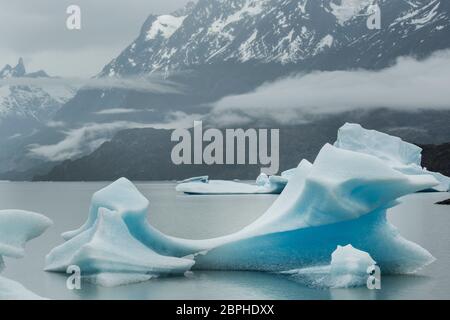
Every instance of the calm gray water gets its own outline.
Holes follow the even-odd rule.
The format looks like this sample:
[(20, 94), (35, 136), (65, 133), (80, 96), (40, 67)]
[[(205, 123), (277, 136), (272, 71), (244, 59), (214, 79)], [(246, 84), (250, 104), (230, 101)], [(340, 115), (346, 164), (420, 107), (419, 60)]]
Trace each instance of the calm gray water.
[[(389, 218), (405, 237), (422, 245), (436, 257), (437, 261), (415, 276), (382, 276), (382, 290), (372, 291), (365, 288), (351, 289), (311, 289), (282, 276), (272, 274), (255, 272), (196, 272), (188, 277), (164, 278), (133, 285), (105, 289), (84, 282), (81, 290), (70, 291), (66, 289), (66, 275), (43, 272), (44, 257), (53, 247), (63, 242), (59, 233), (79, 227), (86, 220), (91, 194), (108, 183), (16, 183), (0, 182), (0, 209), (23, 209), (41, 213), (54, 220), (54, 225), (43, 235), (27, 244), (27, 257), (18, 260), (6, 259), (6, 269), (2, 275), (18, 281), (39, 295), (54, 299), (450, 299), (450, 207), (433, 204), (450, 197), (449, 193), (425, 193), (408, 196), (401, 199), (401, 205), (389, 211)], [(176, 236), (199, 239), (223, 235), (236, 231), (255, 220), (277, 197), (268, 195), (232, 196), (188, 196), (177, 194), (172, 183), (138, 183), (138, 188), (151, 201), (150, 222), (165, 233)]]

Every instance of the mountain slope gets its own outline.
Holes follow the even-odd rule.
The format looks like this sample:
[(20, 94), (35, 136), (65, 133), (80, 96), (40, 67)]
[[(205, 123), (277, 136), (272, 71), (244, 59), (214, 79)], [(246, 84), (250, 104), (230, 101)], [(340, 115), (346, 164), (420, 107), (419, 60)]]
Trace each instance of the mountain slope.
[[(56, 166), (46, 174), (39, 174), (35, 176), (35, 180), (66, 181), (87, 181), (114, 180), (123, 176), (136, 180), (178, 180), (194, 176), (207, 175), (215, 179), (248, 179), (253, 180), (260, 173), (260, 166), (256, 165), (187, 165), (175, 166), (171, 160), (171, 151), (176, 143), (170, 141), (171, 130), (133, 129), (119, 132), (111, 141), (104, 144), (92, 153), (79, 159), (66, 161)], [(365, 127), (383, 131), (415, 143), (427, 144), (433, 142), (441, 143), (450, 140), (450, 112), (430, 112), (419, 117), (413, 113), (384, 110), (376, 110), (364, 113), (354, 112), (322, 117), (313, 122), (292, 126), (280, 127), (280, 170), (286, 170), (297, 166), (300, 160), (305, 158), (313, 162), (321, 147), (326, 143), (331, 143), (335, 142), (337, 129), (348, 121), (361, 123)], [(433, 161), (435, 152), (429, 152), (427, 146), (424, 153), (424, 164), (437, 171), (444, 170), (443, 166), (437, 167), (435, 161), (433, 166), (426, 161)], [(442, 153), (449, 152), (448, 145), (442, 147)]]
[(49, 120), (54, 113), (66, 102), (72, 97), (74, 93), (72, 89), (66, 86), (50, 86), (46, 84), (39, 86), (27, 84), (27, 79), (46, 79), (50, 78), (45, 71), (41, 70), (33, 73), (27, 73), (22, 58), (20, 58), (16, 66), (6, 65), (0, 72), (0, 132), (7, 132), (6, 127), (11, 128), (17, 125), (17, 122), (21, 122), (30, 123), (34, 122), (41, 123)]
[[(386, 60), (382, 57), (394, 49), (397, 55), (438, 49), (439, 46), (448, 47), (450, 43), (448, 37), (450, 24), (449, 5), (448, 1), (438, 0), (414, 0), (410, 1), (374, 0), (230, 0), (223, 1), (213, 0), (199, 0), (196, 5), (190, 4), (187, 10), (164, 16), (150, 16), (142, 27), (139, 37), (115, 59), (104, 68), (99, 76), (123, 76), (162, 71), (178, 70), (188, 67), (226, 62), (240, 63), (249, 62), (259, 63), (298, 64), (320, 55), (334, 53), (343, 50), (347, 52), (354, 51), (351, 57), (353, 62), (364, 64), (366, 54), (379, 56), (377, 60)], [(382, 21), (381, 30), (369, 30), (366, 25), (367, 18), (373, 11), (371, 4), (379, 3)]]
[[(378, 70), (391, 65), (400, 56), (411, 55), (423, 58), (438, 50), (450, 48), (450, 0), (377, 0), (381, 10), (381, 29), (369, 30), (366, 25), (373, 0), (200, 0), (172, 14), (159, 16), (151, 15), (143, 25), (137, 38), (116, 58), (105, 66), (97, 76), (98, 80), (112, 81), (131, 80), (140, 84), (150, 75), (165, 83), (176, 84), (177, 92), (150, 92), (132, 87), (88, 88), (81, 89), (51, 119), (65, 125), (61, 128), (44, 129), (26, 139), (9, 143), (10, 150), (0, 161), (0, 169), (14, 170), (18, 159), (28, 158), (29, 144), (50, 147), (62, 143), (66, 132), (83, 132), (83, 128), (91, 124), (98, 126), (130, 122), (143, 124), (167, 122), (173, 115), (192, 114), (209, 114), (210, 105), (225, 96), (249, 92), (265, 83), (295, 73), (305, 73), (320, 70), (352, 70), (360, 68)], [(448, 129), (439, 122), (448, 116), (448, 111), (438, 112), (399, 113), (391, 119), (377, 117), (363, 118), (367, 127), (381, 128), (387, 122), (392, 129), (406, 127), (408, 138), (426, 136), (424, 143), (443, 143)], [(85, 134), (82, 147), (89, 146), (92, 142), (105, 141), (112, 136)], [(320, 122), (313, 118), (308, 135), (315, 133)], [(318, 144), (305, 147), (309, 155), (324, 139), (314, 140)], [(30, 169), (30, 163), (21, 160), (20, 170)], [(405, 125), (404, 117), (413, 117), (414, 124)], [(264, 122), (265, 127), (278, 127), (278, 124)], [(144, 158), (137, 149), (133, 151), (139, 159)], [(422, 130), (413, 130), (415, 126)]]
[(134, 120), (137, 114), (129, 113), (114, 117), (98, 116), (98, 112), (110, 108), (118, 108), (156, 111), (139, 113), (139, 118), (147, 122), (163, 121), (170, 113), (181, 111), (187, 113), (207, 112), (206, 108), (198, 108), (228, 95), (248, 92), (266, 82), (294, 73), (322, 70), (379, 69), (389, 66), (400, 56), (410, 55), (425, 57), (437, 50), (450, 48), (450, 2), (442, 0), (378, 0), (382, 20), (381, 30), (368, 30), (367, 19), (372, 12), (371, 5), (375, 0), (200, 0), (172, 14), (159, 16), (150, 15), (143, 25), (137, 38), (116, 58), (106, 65), (98, 75), (99, 78), (131, 78), (153, 76), (179, 83), (185, 90), (180, 94), (167, 94), (149, 93), (131, 89), (125, 90), (80, 90), (76, 96), (57, 113), (56, 119), (75, 125), (91, 120), (95, 113), (95, 121), (104, 122), (119, 118), (123, 120)]

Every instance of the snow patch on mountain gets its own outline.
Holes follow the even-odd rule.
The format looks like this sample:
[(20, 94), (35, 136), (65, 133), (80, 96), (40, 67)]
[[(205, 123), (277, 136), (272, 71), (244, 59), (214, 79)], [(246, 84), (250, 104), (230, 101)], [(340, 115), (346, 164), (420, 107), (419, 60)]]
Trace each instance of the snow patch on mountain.
[(218, 20), (214, 21), (209, 29), (209, 33), (217, 33), (225, 35), (229, 34), (223, 30), (230, 25), (234, 23), (238, 22), (247, 17), (252, 17), (261, 14), (263, 11), (264, 4), (268, 1), (264, 0), (247, 0), (240, 9), (233, 13), (227, 16), (221, 16)]
[(171, 37), (174, 32), (181, 26), (186, 16), (177, 17), (170, 15), (161, 15), (154, 21), (150, 29), (147, 34), (147, 40), (151, 40), (156, 38), (159, 35), (167, 39)]
[(331, 48), (333, 44), (334, 40), (333, 36), (329, 34), (328, 34), (320, 40), (316, 47), (315, 52), (316, 54), (326, 49), (327, 48)]
[(51, 78), (42, 70), (31, 73), (27, 73), (21, 57), (14, 68), (7, 64), (0, 72), (0, 120), (10, 117), (27, 118), (35, 120), (39, 122), (44, 122), (66, 102), (75, 95), (75, 89), (64, 84), (54, 85), (47, 83), (40, 85), (28, 85), (17, 83), (14, 80), (18, 78), (31, 78), (35, 79), (44, 78)]
[(345, 23), (350, 20), (358, 14), (365, 8), (374, 3), (374, 0), (341, 0), (341, 3), (339, 4), (332, 2), (330, 4), (332, 11), (340, 25), (346, 24)]

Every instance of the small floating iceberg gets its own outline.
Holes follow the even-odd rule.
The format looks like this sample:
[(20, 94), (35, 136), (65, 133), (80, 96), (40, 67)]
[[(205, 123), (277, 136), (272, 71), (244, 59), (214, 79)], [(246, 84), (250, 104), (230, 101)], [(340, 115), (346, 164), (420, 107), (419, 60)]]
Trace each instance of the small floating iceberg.
[(347, 288), (353, 287), (366, 286), (369, 274), (368, 270), (377, 264), (368, 253), (354, 248), (351, 244), (346, 246), (338, 246), (331, 256), (331, 262), (329, 265), (312, 267), (281, 272), (283, 274), (288, 275), (298, 281), (312, 287)]
[(351, 244), (357, 248), (368, 253), (386, 274), (406, 274), (415, 272), (434, 261), (434, 257), (425, 249), (401, 236), (396, 228), (386, 220), (386, 210), (396, 205), (396, 198), (432, 187), (439, 183), (431, 175), (406, 175), (390, 167), (383, 160), (371, 155), (337, 148), (328, 144), (322, 148), (313, 165), (305, 160), (295, 169), (284, 190), (270, 208), (252, 224), (231, 235), (205, 240), (189, 240), (167, 236), (153, 227), (147, 219), (149, 203), (129, 180), (122, 178), (94, 194), (88, 218), (85, 224), (75, 231), (68, 232), (62, 235), (68, 241), (51, 251), (46, 257), (46, 271), (63, 271), (72, 263), (80, 264), (88, 276), (105, 275), (108, 280), (117, 273), (119, 280), (111, 282), (120, 285), (120, 278), (125, 274), (136, 280), (164, 274), (182, 274), (188, 269), (217, 270), (236, 270), (283, 271), (329, 264), (331, 255), (339, 245)]
[[(3, 256), (15, 258), (21, 258), (25, 255), (24, 248), (26, 242), (39, 236), (49, 227), (52, 225), (52, 221), (44, 216), (36, 213), (18, 210), (0, 210), (0, 273), (4, 267)], [(34, 300), (43, 298), (28, 290), (19, 283), (9, 279), (0, 276), (0, 300), (21, 299), (29, 299)]]
[(270, 177), (263, 173), (261, 173), (256, 180), (255, 184), (244, 183), (240, 182), (223, 180), (209, 180), (209, 176), (198, 177), (187, 179), (179, 183), (176, 188), (176, 192), (181, 192), (193, 195), (215, 195), (238, 194), (280, 194), (285, 187), (288, 181), (288, 177), (278, 176), (270, 176)]
[[(90, 218), (83, 227), (76, 231), (62, 234), (68, 241), (53, 250), (46, 258), (46, 271), (65, 272), (70, 265), (78, 265), (85, 279), (104, 286), (112, 286), (144, 281), (154, 277), (169, 275), (182, 275), (193, 266), (194, 260), (163, 256), (141, 242), (136, 232), (133, 236), (129, 231), (137, 231), (138, 225), (145, 226), (149, 203), (147, 199), (141, 195), (132, 183), (125, 179), (119, 179), (118, 181), (94, 194), (90, 211)], [(127, 225), (127, 223), (136, 225), (136, 227)]]
[(407, 175), (433, 175), (440, 183), (432, 189), (437, 191), (446, 192), (450, 190), (450, 178), (439, 173), (431, 172), (421, 166), (422, 158), (422, 149), (415, 145), (404, 141), (398, 137), (393, 136), (374, 130), (368, 130), (357, 124), (347, 123), (339, 129), (337, 140), (334, 145), (339, 148), (358, 152), (372, 155), (386, 162), (390, 167)]

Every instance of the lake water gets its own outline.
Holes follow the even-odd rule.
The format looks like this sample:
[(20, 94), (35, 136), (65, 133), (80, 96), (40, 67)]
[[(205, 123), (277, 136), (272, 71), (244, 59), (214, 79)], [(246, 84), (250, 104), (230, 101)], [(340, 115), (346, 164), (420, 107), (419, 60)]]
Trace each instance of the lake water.
[[(22, 209), (41, 213), (54, 220), (54, 225), (45, 234), (27, 244), (27, 257), (18, 260), (5, 258), (6, 268), (2, 275), (18, 281), (39, 295), (54, 299), (450, 299), (450, 206), (433, 205), (435, 202), (450, 198), (450, 193), (420, 193), (401, 198), (401, 204), (389, 211), (388, 218), (400, 231), (402, 235), (428, 249), (438, 260), (415, 276), (382, 276), (382, 290), (372, 291), (365, 288), (349, 289), (312, 289), (280, 275), (258, 272), (212, 272), (196, 271), (187, 277), (162, 278), (138, 284), (113, 288), (105, 288), (83, 283), (82, 290), (66, 290), (66, 275), (44, 272), (44, 257), (54, 247), (63, 242), (60, 233), (79, 227), (85, 220), (87, 216), (91, 195), (108, 183), (28, 183), (0, 182), (0, 209)], [(137, 187), (152, 202), (149, 218), (153, 225), (167, 234), (186, 238), (199, 239), (219, 236), (235, 232), (258, 218), (277, 197), (271, 195), (222, 196), (189, 196), (177, 194), (173, 183), (138, 183)]]

